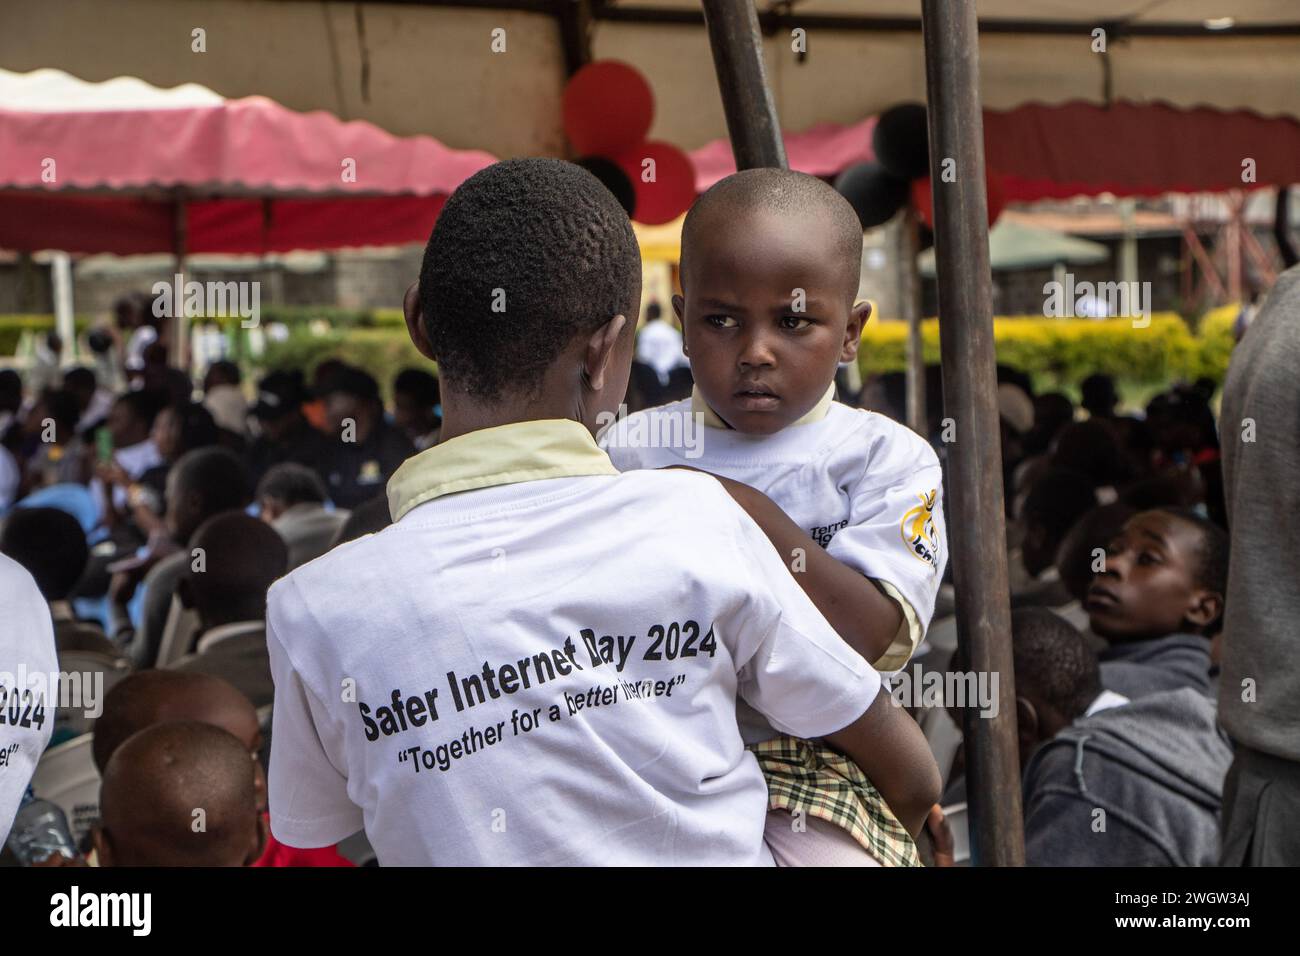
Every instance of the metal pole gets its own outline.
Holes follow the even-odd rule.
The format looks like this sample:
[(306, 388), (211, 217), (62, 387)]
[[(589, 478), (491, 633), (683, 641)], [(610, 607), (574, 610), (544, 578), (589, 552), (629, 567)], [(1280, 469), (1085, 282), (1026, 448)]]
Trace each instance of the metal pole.
[(703, 0), (704, 15), (730, 138), (738, 170), (763, 167), (787, 168), (786, 155), (773, 99), (766, 81), (757, 16), (752, 0)]
[(998, 674), (998, 715), (982, 719), (974, 708), (964, 710), (973, 862), (977, 865), (1024, 865), (1024, 851), (1008, 585), (988, 234), (978, 64), (978, 30), (974, 0), (921, 0), (926, 71), (945, 414), (956, 422), (955, 440), (947, 448), (951, 516), (948, 525), (957, 604), (958, 639), (968, 666), (977, 673)]
[(919, 253), (919, 219), (909, 203), (901, 218), (900, 268), (902, 280), (902, 311), (908, 326), (906, 382), (906, 420), (908, 427), (924, 438), (929, 438), (926, 402), (926, 378), (921, 321), (921, 290), (917, 257)]

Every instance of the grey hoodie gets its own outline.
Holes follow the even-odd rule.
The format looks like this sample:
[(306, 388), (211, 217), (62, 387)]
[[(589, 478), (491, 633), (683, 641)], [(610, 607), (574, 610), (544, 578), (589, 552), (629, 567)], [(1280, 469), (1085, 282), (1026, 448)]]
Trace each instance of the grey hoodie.
[(1114, 643), (1100, 653), (1102, 687), (1134, 700), (1155, 693), (1190, 687), (1206, 696), (1213, 696), (1210, 674), (1210, 641), (1202, 636), (1182, 633), (1151, 640)]
[(1026, 860), (1029, 865), (1090, 866), (1167, 866), (1216, 865), (1219, 854), (1219, 817), (1223, 780), (1233, 756), (1226, 737), (1217, 726), (1214, 704), (1197, 690), (1186, 689), (1154, 694), (1079, 720), (1045, 744), (1032, 756), (1024, 776)]

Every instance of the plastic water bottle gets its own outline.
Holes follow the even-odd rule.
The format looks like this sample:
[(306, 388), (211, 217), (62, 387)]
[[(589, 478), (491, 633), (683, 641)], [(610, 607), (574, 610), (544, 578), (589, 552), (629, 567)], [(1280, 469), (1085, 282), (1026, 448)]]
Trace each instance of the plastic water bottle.
[(63, 810), (51, 802), (37, 798), (29, 786), (15, 818), (7, 843), (22, 866), (31, 866), (48, 859), (53, 853), (58, 853), (69, 859), (75, 859), (79, 854)]

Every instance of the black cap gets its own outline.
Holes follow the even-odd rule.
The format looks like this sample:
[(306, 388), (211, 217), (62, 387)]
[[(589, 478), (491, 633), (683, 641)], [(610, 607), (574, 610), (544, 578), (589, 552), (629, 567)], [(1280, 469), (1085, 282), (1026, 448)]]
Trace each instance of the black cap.
[(294, 411), (298, 410), (307, 397), (306, 389), (300, 372), (280, 371), (270, 373), (259, 382), (257, 400), (251, 411), (258, 419), (275, 419)]

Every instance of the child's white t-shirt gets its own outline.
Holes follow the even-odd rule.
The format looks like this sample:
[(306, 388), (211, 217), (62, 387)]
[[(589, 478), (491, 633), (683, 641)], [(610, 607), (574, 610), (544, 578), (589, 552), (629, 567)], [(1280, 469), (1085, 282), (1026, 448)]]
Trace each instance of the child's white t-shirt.
[[(902, 667), (920, 642), (932, 616), (947, 557), (940, 463), (930, 444), (909, 429), (880, 414), (827, 401), (805, 419), (769, 436), (748, 435), (704, 422), (721, 423), (711, 411), (692, 412), (706, 406), (689, 399), (632, 414), (601, 433), (600, 444), (621, 471), (684, 465), (743, 482), (764, 493), (834, 558), (881, 584), (889, 596), (902, 605), (905, 619), (893, 646), (875, 666), (886, 673)], [(788, 567), (795, 564), (798, 556), (784, 556)]]
[(364, 827), (383, 865), (771, 864), (763, 839), (768, 789), (736, 726), (737, 694), (787, 733), (815, 738), (845, 727), (863, 713), (879, 692), (880, 676), (842, 642), (796, 584), (767, 538), (712, 478), (678, 471), (551, 478), (448, 494), (416, 505), (390, 528), (335, 549), (277, 582), (269, 592), (268, 643), (276, 688), (269, 783), (272, 830), (288, 846), (330, 845)]
[(57, 687), (58, 666), (50, 611), (33, 578), (20, 564), (0, 554), (0, 608), (4, 609), (0, 621), (0, 848), (4, 844), (37, 764), (51, 737), (57, 702), (50, 697), (51, 687)]

